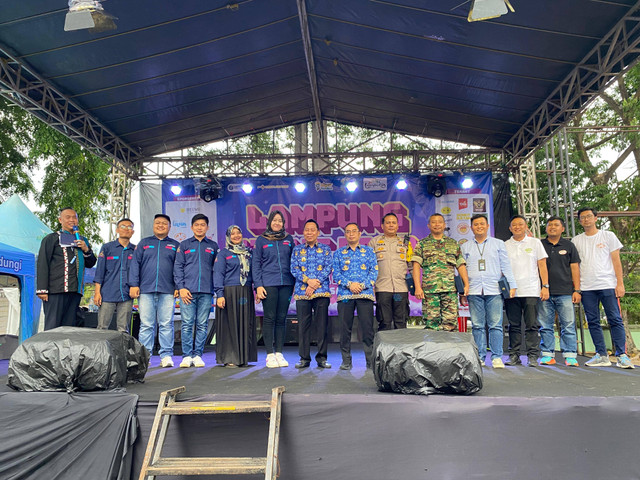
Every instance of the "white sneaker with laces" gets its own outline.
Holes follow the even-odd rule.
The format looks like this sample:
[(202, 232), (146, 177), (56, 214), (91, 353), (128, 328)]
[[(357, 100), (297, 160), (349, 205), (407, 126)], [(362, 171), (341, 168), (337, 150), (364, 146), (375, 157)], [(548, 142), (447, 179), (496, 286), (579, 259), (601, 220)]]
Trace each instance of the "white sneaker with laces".
[(277, 368), (280, 366), (277, 359), (275, 354), (272, 353), (267, 355), (266, 360), (266, 367), (269, 368)]
[(281, 352), (276, 352), (275, 354), (276, 360), (278, 364), (279, 367), (287, 367), (290, 365), (289, 364)]
[(161, 367), (163, 368), (174, 367), (174, 365), (173, 360), (171, 356), (166, 356), (161, 359)]
[(185, 356), (187, 357), (184, 357), (179, 365), (180, 368), (187, 368), (191, 367), (192, 363), (192, 358), (189, 356)]
[(205, 367), (205, 363), (204, 362), (200, 356), (197, 356), (193, 358), (193, 364), (196, 368), (200, 368)]
[(505, 366), (502, 360), (502, 359), (497, 357), (497, 358), (492, 359), (492, 364), (493, 368), (505, 368)]

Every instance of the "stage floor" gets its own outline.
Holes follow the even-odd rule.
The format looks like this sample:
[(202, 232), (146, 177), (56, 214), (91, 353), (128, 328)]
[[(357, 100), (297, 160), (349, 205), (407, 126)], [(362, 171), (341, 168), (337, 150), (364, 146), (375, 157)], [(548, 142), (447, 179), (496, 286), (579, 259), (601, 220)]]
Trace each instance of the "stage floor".
[[(213, 348), (206, 350), (203, 359), (207, 366), (202, 368), (179, 369), (180, 356), (174, 356), (175, 368), (161, 368), (159, 357), (153, 356), (144, 383), (130, 384), (126, 387), (127, 392), (139, 395), (141, 401), (157, 402), (161, 391), (184, 385), (187, 389), (182, 398), (210, 394), (267, 394), (274, 386), (285, 385), (287, 394), (336, 394), (395, 395), (378, 391), (372, 372), (366, 369), (361, 344), (354, 344), (354, 368), (350, 371), (339, 370), (341, 359), (338, 344), (330, 344), (328, 361), (333, 364), (331, 369), (319, 369), (313, 361), (310, 368), (299, 370), (293, 366), (298, 359), (297, 346), (285, 347), (284, 355), (291, 365), (286, 368), (266, 369), (265, 364), (265, 351), (260, 347), (258, 362), (247, 368), (227, 368), (215, 365), (215, 352)], [(555, 365), (532, 368), (525, 365), (497, 370), (487, 366), (484, 370), (484, 388), (473, 396), (494, 397), (596, 397), (640, 396), (640, 368), (624, 370), (614, 366), (593, 368), (583, 366), (588, 357), (577, 357), (581, 367), (565, 367), (561, 354), (557, 352)], [(0, 392), (13, 392), (7, 385), (8, 360), (1, 360), (0, 365)], [(527, 357), (522, 357), (524, 363)]]

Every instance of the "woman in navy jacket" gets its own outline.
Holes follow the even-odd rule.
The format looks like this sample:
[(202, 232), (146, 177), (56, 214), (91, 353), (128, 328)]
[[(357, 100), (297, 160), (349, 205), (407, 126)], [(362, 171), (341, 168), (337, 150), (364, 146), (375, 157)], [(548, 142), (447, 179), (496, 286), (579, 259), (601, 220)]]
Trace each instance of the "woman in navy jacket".
[(232, 225), (226, 231), (226, 248), (221, 249), (216, 257), (213, 268), (214, 276), (214, 287), (216, 295), (216, 357), (217, 363), (230, 367), (245, 366), (250, 362), (257, 362), (257, 349), (256, 322), (251, 270), (251, 250), (243, 244), (242, 230), (236, 225)]
[(271, 212), (267, 220), (267, 229), (256, 241), (253, 253), (253, 277), (256, 288), (257, 301), (262, 301), (264, 314), (262, 331), (267, 353), (266, 364), (267, 368), (287, 367), (288, 363), (282, 354), (284, 344), (287, 314), (295, 281), (290, 271), (291, 254), (294, 247), (293, 236), (286, 234), (284, 217), (280, 211), (276, 210)]

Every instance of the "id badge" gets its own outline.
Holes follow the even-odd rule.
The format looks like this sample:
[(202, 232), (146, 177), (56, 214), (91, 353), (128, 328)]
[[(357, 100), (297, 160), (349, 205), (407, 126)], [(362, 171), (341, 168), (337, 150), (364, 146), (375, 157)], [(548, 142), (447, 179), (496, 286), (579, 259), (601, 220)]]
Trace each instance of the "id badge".
[(481, 271), (486, 271), (486, 264), (484, 259), (479, 259), (478, 262), (478, 270)]

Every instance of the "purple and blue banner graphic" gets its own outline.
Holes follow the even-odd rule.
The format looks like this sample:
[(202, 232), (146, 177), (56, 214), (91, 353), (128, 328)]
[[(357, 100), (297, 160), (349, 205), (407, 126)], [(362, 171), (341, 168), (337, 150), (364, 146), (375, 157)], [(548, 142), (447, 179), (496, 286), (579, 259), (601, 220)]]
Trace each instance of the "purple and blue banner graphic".
[[(445, 193), (439, 198), (427, 193), (428, 176), (417, 174), (402, 175), (398, 174), (382, 175), (223, 178), (221, 197), (209, 203), (200, 199), (197, 189), (197, 179), (165, 180), (162, 187), (163, 209), (172, 219), (170, 236), (180, 241), (192, 236), (190, 225), (191, 217), (197, 213), (205, 213), (211, 221), (208, 236), (224, 247), (224, 235), (229, 225), (236, 224), (242, 228), (245, 240), (251, 245), (266, 228), (267, 217), (272, 210), (280, 210), (285, 216), (287, 231), (299, 242), (303, 241), (303, 231), (306, 220), (315, 218), (321, 230), (319, 241), (330, 246), (333, 251), (345, 245), (344, 228), (350, 222), (356, 222), (362, 230), (361, 244), (368, 244), (370, 239), (382, 233), (382, 218), (388, 213), (397, 214), (399, 227), (398, 236), (410, 235), (412, 244), (429, 235), (428, 218), (432, 213), (440, 213), (445, 217), (449, 236), (459, 241), (474, 238), (469, 226), (471, 215), (478, 213), (486, 214), (492, 226), (493, 218), (492, 180), (490, 171), (464, 175), (456, 174), (442, 176), (446, 183)], [(411, 315), (421, 316), (421, 303), (412, 297)], [(336, 315), (335, 297), (336, 287), (332, 285), (333, 299), (330, 309), (330, 315)], [(465, 189), (461, 183), (466, 180)]]

